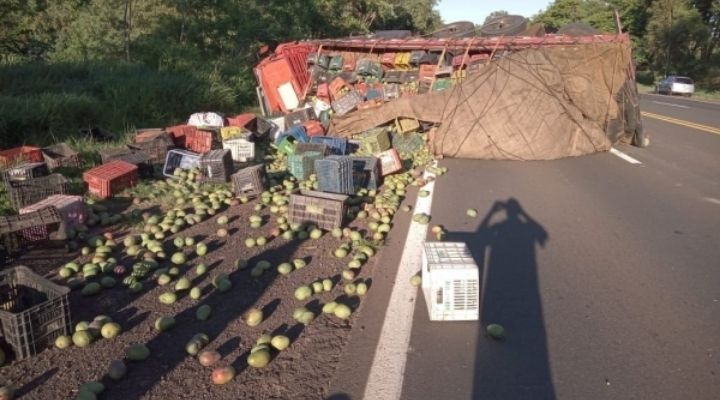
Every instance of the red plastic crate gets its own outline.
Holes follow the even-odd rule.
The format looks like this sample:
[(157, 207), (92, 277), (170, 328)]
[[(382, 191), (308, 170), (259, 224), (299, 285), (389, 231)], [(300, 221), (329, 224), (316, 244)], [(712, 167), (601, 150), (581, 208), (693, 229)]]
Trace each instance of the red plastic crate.
[(388, 69), (394, 69), (395, 65), (395, 63), (396, 53), (393, 52), (389, 53), (383, 53), (380, 59), (380, 62), (383, 68)]
[(87, 171), (83, 174), (83, 178), (86, 183), (89, 192), (103, 199), (111, 197), (115, 194), (127, 188), (135, 185), (138, 181), (138, 167), (122, 160), (114, 160)]
[(336, 77), (329, 85), (329, 92), (334, 99), (342, 97), (341, 92), (343, 89), (347, 89), (348, 91), (352, 90), (352, 86), (348, 84), (345, 80), (340, 77)]
[(398, 153), (396, 149), (391, 149), (380, 153), (376, 155), (379, 160), (380, 166), (381, 175), (384, 176), (395, 173), (403, 169), (402, 162)]
[(168, 127), (164, 130), (171, 136), (173, 141), (176, 146), (180, 147), (184, 147), (186, 142), (186, 136), (190, 135), (197, 131), (197, 127), (190, 125), (178, 125), (174, 126)]
[(227, 118), (227, 126), (234, 126), (238, 127), (245, 128), (252, 131), (254, 129), (249, 129), (248, 127), (252, 126), (253, 123), (255, 123), (257, 118), (255, 114), (249, 113), (245, 113), (236, 116)]
[(0, 151), (0, 167), (7, 167), (20, 162), (42, 162), (44, 161), (41, 149), (33, 146), (22, 146), (14, 148)]
[(193, 132), (186, 135), (185, 140), (185, 148), (189, 150), (197, 153), (202, 154), (206, 153), (212, 150), (213, 146), (214, 136), (214, 132), (201, 130), (197, 130)]
[(343, 55), (343, 61), (344, 61), (342, 69), (344, 71), (351, 72), (355, 71), (355, 70), (357, 66), (357, 59), (358, 57), (356, 53), (347, 53)]
[(321, 122), (316, 120), (309, 120), (311, 121), (306, 121), (303, 125), (306, 131), (307, 135), (311, 137), (316, 136), (325, 136), (325, 130)]
[(328, 99), (330, 98), (329, 91), (329, 86), (327, 83), (323, 83), (318, 85), (317, 92), (317, 97), (321, 99)]
[(434, 65), (430, 65), (424, 64), (425, 65), (420, 65), (419, 72), (419, 77), (420, 79), (427, 78), (431, 79), (434, 77), (437, 70), (437, 66), (433, 64)]

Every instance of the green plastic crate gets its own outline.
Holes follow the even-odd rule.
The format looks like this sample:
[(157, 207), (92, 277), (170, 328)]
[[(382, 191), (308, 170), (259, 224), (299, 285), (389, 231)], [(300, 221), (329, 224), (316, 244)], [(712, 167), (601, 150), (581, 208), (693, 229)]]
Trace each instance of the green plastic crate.
[(306, 180), (314, 171), (314, 165), (315, 161), (323, 158), (324, 156), (322, 153), (314, 151), (310, 151), (300, 154), (293, 154), (288, 157), (288, 171), (299, 180)]
[(376, 154), (384, 151), (390, 149), (391, 144), (387, 129), (388, 128), (375, 128), (368, 131), (360, 137), (362, 151), (368, 154)]

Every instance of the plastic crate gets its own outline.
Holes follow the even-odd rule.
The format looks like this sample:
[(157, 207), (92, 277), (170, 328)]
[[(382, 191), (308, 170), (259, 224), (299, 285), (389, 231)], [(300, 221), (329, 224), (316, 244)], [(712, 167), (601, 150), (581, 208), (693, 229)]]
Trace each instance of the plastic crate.
[(409, 65), (412, 67), (417, 67), (420, 65), (421, 61), (425, 55), (428, 53), (424, 50), (417, 50), (412, 52), (411, 53), (409, 59)]
[(297, 155), (302, 154), (309, 152), (317, 152), (323, 155), (327, 155), (328, 148), (325, 144), (317, 143), (297, 143), (295, 146), (295, 153), (293, 153)]
[(380, 172), (381, 176), (385, 176), (401, 171), (403, 168), (402, 161), (396, 149), (390, 149), (383, 152), (377, 154), (380, 166)]
[(69, 184), (66, 178), (60, 174), (50, 174), (49, 176), (41, 177), (26, 181), (14, 182), (10, 181), (6, 182), (6, 191), (13, 209), (18, 210), (28, 205), (33, 204), (55, 194), (69, 194)]
[(332, 107), (336, 114), (340, 116), (344, 115), (356, 109), (359, 104), (363, 101), (359, 94), (354, 90), (352, 90), (339, 99), (335, 100), (332, 104)]
[(227, 126), (243, 128), (249, 131), (255, 131), (257, 123), (257, 118), (255, 114), (251, 113), (244, 113), (235, 116), (226, 118), (227, 120)]
[(296, 126), (300, 126), (307, 121), (316, 118), (314, 111), (312, 107), (308, 107), (286, 114), (285, 118), (285, 122), (286, 130)]
[(343, 57), (343, 62), (342, 71), (347, 72), (353, 72), (356, 70), (358, 58), (357, 60), (357, 54), (355, 53), (346, 53)]
[(28, 162), (42, 162), (43, 160), (42, 152), (40, 148), (32, 146), (23, 146), (0, 151), (0, 167), (5, 168), (19, 163)]
[(277, 146), (279, 152), (288, 156), (294, 154), (296, 146), (295, 142), (296, 142), (295, 138), (290, 136), (283, 136), (280, 142)]
[(164, 162), (168, 151), (175, 147), (174, 142), (169, 134), (164, 131), (156, 131), (151, 134), (141, 134), (139, 137), (136, 133), (134, 144), (128, 145), (130, 149), (141, 152), (149, 157), (149, 163), (152, 165), (162, 165)]
[(225, 140), (223, 143), (223, 148), (229, 150), (231, 153), (231, 160), (239, 162), (246, 162), (255, 158), (255, 143), (248, 140), (244, 138), (234, 138), (236, 139)]
[(462, 243), (440, 242), (425, 242), (422, 258), (422, 288), (431, 321), (463, 321), (479, 319), (480, 294), (480, 286), (479, 270), (466, 244)]
[(43, 157), (49, 169), (52, 170), (63, 167), (74, 168), (81, 168), (81, 163), (78, 152), (74, 150), (68, 145), (65, 143), (59, 143), (52, 146), (46, 147), (42, 149)]
[(379, 63), (370, 59), (365, 58), (358, 61), (356, 71), (357, 75), (368, 77), (373, 77), (378, 79), (382, 78), (383, 74), (383, 69)]
[(49, 175), (49, 170), (45, 162), (35, 162), (31, 163), (21, 164), (7, 169), (4, 172), (6, 180), (15, 181), (25, 181), (40, 177)]
[(303, 125), (304, 128), (308, 137), (318, 136), (322, 136), (325, 134), (325, 130), (321, 122), (316, 120), (309, 120), (311, 121), (306, 121)]
[(306, 180), (314, 171), (314, 164), (315, 160), (322, 159), (324, 155), (318, 152), (307, 152), (300, 154), (293, 154), (288, 157), (288, 169), (289, 173), (299, 180)]
[(452, 86), (452, 80), (449, 78), (439, 78), (437, 79), (436, 79), (432, 86), (432, 91), (438, 92), (450, 89)]
[(391, 101), (400, 98), (401, 94), (400, 87), (397, 83), (391, 83), (393, 84), (388, 84), (384, 85), (383, 89), (384, 99), (386, 101)]
[(334, 155), (343, 155), (347, 154), (347, 139), (343, 138), (326, 136), (315, 136), (310, 139), (310, 143), (323, 144), (327, 146), (327, 154)]
[(318, 189), (323, 192), (343, 194), (355, 194), (355, 189), (353, 183), (353, 162), (348, 156), (329, 156), (329, 157), (315, 161), (315, 170), (317, 177), (318, 185)]
[(313, 52), (308, 55), (307, 61), (307, 65), (315, 65), (322, 68), (327, 68), (329, 64), (329, 59), (327, 55), (321, 54), (317, 52)]
[(402, 52), (400, 53), (396, 53), (394, 62), (394, 66), (396, 69), (403, 70), (407, 70), (410, 66), (410, 60), (411, 54), (408, 52)]
[(437, 66), (434, 64), (431, 65), (427, 64), (425, 65), (420, 65), (419, 70), (419, 79), (428, 78), (432, 79), (434, 77), (437, 70)]
[(416, 151), (421, 149), (425, 144), (425, 143), (421, 134), (414, 132), (410, 133), (404, 134), (396, 134), (392, 135), (392, 147), (396, 149), (401, 153), (412, 153)]
[(70, 288), (56, 284), (36, 274), (25, 266), (18, 266), (7, 270), (0, 271), (0, 323), (4, 340), (12, 347), (16, 360), (26, 359), (39, 353), (44, 349), (52, 346), (57, 337), (72, 334), (69, 297)]
[(389, 83), (398, 83), (398, 84), (403, 82), (403, 78), (405, 71), (397, 70), (390, 70), (385, 72), (384, 77), (384, 82)]
[(264, 164), (244, 168), (231, 176), (236, 196), (238, 197), (242, 196), (255, 197), (259, 195), (269, 186)]
[(355, 192), (364, 188), (376, 190), (380, 184), (380, 178), (378, 160), (376, 157), (350, 157), (353, 163), (353, 184)]
[(314, 224), (322, 229), (329, 230), (342, 227), (346, 211), (346, 201), (349, 197), (344, 195), (324, 193), (315, 191), (300, 191), (300, 193), (291, 194), (289, 206), (289, 222), (292, 224)]
[(165, 129), (170, 135), (175, 145), (179, 147), (185, 147), (186, 143), (186, 137), (192, 134), (197, 131), (197, 127), (190, 125), (182, 124), (184, 125), (179, 125), (168, 127)]
[(201, 155), (189, 151), (181, 150), (172, 150), (168, 152), (163, 169), (163, 175), (172, 178), (176, 178), (174, 171), (179, 168), (180, 169), (189, 170), (196, 167), (199, 167)]
[(334, 70), (338, 71), (341, 70), (344, 64), (344, 60), (342, 55), (335, 55), (330, 58), (330, 60), (328, 66), (329, 71), (330, 70)]
[(414, 132), (418, 131), (420, 128), (420, 124), (418, 120), (413, 118), (397, 118), (395, 121), (395, 125), (396, 131), (402, 134)]
[(253, 133), (245, 129), (238, 126), (227, 126), (220, 129), (220, 135), (222, 140), (225, 141), (231, 139), (238, 138), (242, 138), (246, 139)]
[(227, 149), (221, 150), (213, 150), (200, 157), (200, 167), (203, 174), (208, 181), (215, 182), (228, 182), (233, 172), (233, 160), (231, 155), (231, 151)]
[(210, 151), (214, 148), (215, 144), (215, 132), (211, 130), (201, 130), (199, 129), (194, 132), (187, 134), (185, 138), (185, 148), (196, 153), (204, 154)]
[(280, 130), (279, 126), (273, 122), (264, 118), (257, 118), (256, 131), (252, 133), (259, 139), (267, 137), (274, 138)]
[(340, 77), (335, 77), (328, 86), (328, 90), (330, 95), (333, 99), (337, 99), (341, 97), (346, 93), (352, 90), (354, 88), (347, 83), (344, 79)]
[(364, 133), (360, 138), (362, 145), (362, 150), (370, 154), (377, 154), (389, 149), (391, 145), (390, 139), (386, 128), (382, 127), (378, 128), (374, 128)]
[(127, 188), (134, 186), (138, 180), (138, 166), (122, 160), (113, 160), (105, 164), (99, 166), (87, 171), (83, 175), (83, 180), (87, 183), (88, 192), (102, 199), (109, 198)]
[(383, 68), (390, 69), (394, 68), (395, 64), (396, 53), (392, 52), (387, 52), (389, 53), (383, 53), (380, 58), (380, 62)]
[[(37, 211), (47, 207), (54, 207), (61, 216), (65, 229), (69, 229), (86, 222), (87, 218), (87, 210), (84, 202), (82, 196), (64, 195), (52, 195), (46, 199), (31, 205), (25, 207), (19, 210), (19, 214), (25, 214)], [(48, 237), (48, 233), (45, 225), (37, 229), (43, 237)]]
[(40, 242), (50, 239), (61, 241), (67, 238), (63, 220), (61, 215), (55, 207), (51, 206), (20, 215), (0, 217), (0, 237), (2, 237), (3, 245), (7, 252), (11, 253), (15, 253), (20, 251), (24, 245)]
[(295, 126), (290, 128), (286, 131), (278, 136), (275, 142), (277, 144), (281, 143), (286, 137), (292, 137), (295, 142), (306, 143), (310, 141), (310, 137), (307, 134), (303, 126)]
[(139, 176), (146, 178), (150, 178), (153, 176), (154, 172), (153, 164), (150, 156), (139, 150), (127, 146), (127, 147), (99, 150), (101, 157), (102, 163), (105, 164), (118, 160), (135, 165), (138, 169)]

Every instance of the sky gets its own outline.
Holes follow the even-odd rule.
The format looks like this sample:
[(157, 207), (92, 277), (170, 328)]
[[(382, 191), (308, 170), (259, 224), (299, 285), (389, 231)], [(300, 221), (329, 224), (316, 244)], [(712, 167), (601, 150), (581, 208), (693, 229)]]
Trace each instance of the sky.
[(445, 23), (460, 21), (470, 21), (480, 25), (491, 12), (502, 9), (507, 11), (511, 14), (530, 17), (547, 7), (553, 0), (506, 0), (503, 2), (480, 0), (441, 0), (437, 7)]

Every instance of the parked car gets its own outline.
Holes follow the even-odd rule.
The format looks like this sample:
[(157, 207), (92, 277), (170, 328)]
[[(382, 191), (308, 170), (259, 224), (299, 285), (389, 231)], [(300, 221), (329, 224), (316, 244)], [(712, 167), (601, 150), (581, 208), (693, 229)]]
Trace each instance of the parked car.
[(668, 76), (657, 84), (656, 91), (659, 94), (667, 94), (669, 95), (678, 94), (691, 97), (694, 92), (694, 83), (691, 78), (678, 76)]

